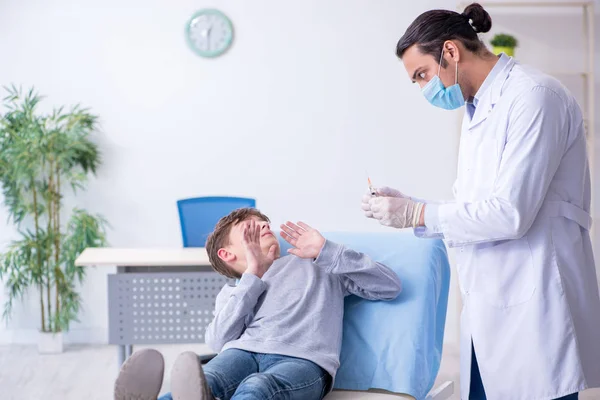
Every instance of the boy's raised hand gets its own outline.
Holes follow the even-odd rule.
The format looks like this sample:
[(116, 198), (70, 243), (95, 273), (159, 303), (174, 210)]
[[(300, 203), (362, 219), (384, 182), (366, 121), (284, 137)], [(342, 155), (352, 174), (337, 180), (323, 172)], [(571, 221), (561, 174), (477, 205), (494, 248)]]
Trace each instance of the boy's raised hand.
[(267, 254), (263, 254), (260, 242), (261, 230), (261, 226), (252, 220), (245, 223), (242, 236), (242, 245), (245, 251), (247, 266), (246, 272), (255, 275), (260, 278), (262, 277), (272, 264), (274, 260), (277, 247), (274, 245), (271, 246)]
[(302, 222), (295, 224), (288, 221), (287, 223), (281, 225), (282, 232), (280, 234), (284, 240), (291, 244), (294, 248), (288, 250), (287, 252), (302, 258), (317, 258), (325, 243), (325, 238), (315, 229)]

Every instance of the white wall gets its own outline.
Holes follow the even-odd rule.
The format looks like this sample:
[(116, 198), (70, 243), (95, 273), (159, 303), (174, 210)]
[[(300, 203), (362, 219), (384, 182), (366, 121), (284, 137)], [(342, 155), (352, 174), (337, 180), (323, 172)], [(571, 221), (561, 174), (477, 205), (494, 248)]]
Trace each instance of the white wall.
[[(190, 196), (215, 195), (244, 195), (256, 197), (259, 206), (277, 222), (302, 219), (322, 230), (380, 230), (374, 222), (364, 218), (358, 205), (366, 187), (365, 168), (376, 185), (390, 184), (419, 197), (448, 198), (455, 174), (456, 114), (432, 109), (411, 83), (395, 54), (395, 44), (413, 18), (425, 9), (444, 6), (445, 1), (424, 1), (417, 5), (391, 0), (368, 1), (314, 0), (298, 2), (252, 1), (192, 1), (40, 0), (36, 1), (0, 1), (0, 84), (35, 85), (52, 105), (83, 103), (100, 116), (102, 131), (99, 138), (104, 154), (104, 164), (86, 193), (77, 197), (77, 203), (108, 218), (113, 228), (109, 237), (112, 246), (179, 246), (181, 242), (175, 200)], [(229, 15), (235, 26), (235, 44), (226, 56), (213, 60), (200, 59), (185, 46), (184, 24), (195, 10), (214, 5)], [(106, 341), (106, 275), (113, 269), (92, 269), (83, 290), (85, 311), (68, 336), (68, 341)], [(7, 327), (0, 325), (0, 342), (30, 342), (38, 322), (37, 295), (32, 294)], [(1, 243), (13, 238), (13, 229), (8, 226), (0, 231)], [(0, 220), (6, 220), (5, 209), (0, 210)]]
[[(394, 51), (397, 40), (417, 14), (431, 8), (454, 8), (454, 1), (339, 0), (290, 2), (221, 0), (210, 2), (197, 1), (33, 0), (19, 2), (0, 0), (0, 84), (35, 85), (51, 105), (81, 103), (99, 114), (102, 128), (99, 139), (104, 153), (104, 164), (86, 193), (67, 201), (105, 215), (113, 226), (109, 238), (113, 246), (179, 246), (181, 242), (175, 202), (179, 198), (207, 195), (240, 195), (256, 197), (259, 205), (277, 224), (287, 219), (301, 219), (323, 230), (383, 230), (362, 216), (358, 203), (365, 189), (365, 168), (376, 185), (392, 185), (411, 195), (427, 198), (448, 198), (455, 173), (459, 112), (447, 112), (430, 107), (409, 80)], [(185, 22), (196, 9), (216, 6), (230, 16), (235, 26), (235, 43), (229, 54), (214, 60), (203, 60), (187, 49), (183, 33)], [(72, 342), (106, 342), (106, 275), (115, 269), (91, 269), (83, 293), (85, 311), (66, 339)], [(0, 324), (0, 342), (31, 342), (38, 323), (37, 296), (32, 293), (7, 326)], [(445, 340), (455, 343), (457, 331), (457, 300), (453, 283)], [(0, 231), (0, 244), (14, 238), (14, 229), (8, 225)], [(547, 47), (531, 47), (529, 57), (549, 56)], [(6, 220), (6, 211), (0, 207), (0, 220)]]

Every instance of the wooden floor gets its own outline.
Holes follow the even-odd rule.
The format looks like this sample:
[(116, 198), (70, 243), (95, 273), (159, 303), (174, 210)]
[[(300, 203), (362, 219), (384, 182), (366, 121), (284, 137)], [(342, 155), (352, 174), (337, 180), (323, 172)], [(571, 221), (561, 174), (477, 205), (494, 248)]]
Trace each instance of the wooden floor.
[[(117, 374), (117, 352), (115, 346), (78, 346), (68, 347), (64, 353), (59, 355), (39, 355), (34, 346), (2, 346), (0, 350), (0, 399), (5, 400), (108, 400), (112, 399), (113, 382)], [(452, 349), (446, 349), (437, 382), (453, 380), (456, 386), (454, 400), (460, 399), (458, 392), (459, 382), (458, 353)], [(200, 354), (208, 352), (204, 345), (164, 345), (153, 347), (164, 353), (167, 371), (163, 385), (163, 391), (169, 391), (169, 369), (177, 355), (182, 351), (191, 350)], [(581, 400), (600, 400), (600, 389), (587, 391), (580, 396)]]

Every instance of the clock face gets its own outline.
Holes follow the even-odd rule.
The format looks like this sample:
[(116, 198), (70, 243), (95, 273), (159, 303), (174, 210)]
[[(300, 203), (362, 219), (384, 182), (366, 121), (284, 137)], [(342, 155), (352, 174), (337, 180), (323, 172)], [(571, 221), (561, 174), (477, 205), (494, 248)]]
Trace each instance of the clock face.
[(186, 27), (186, 35), (189, 46), (199, 55), (203, 57), (215, 57), (224, 53), (231, 45), (233, 38), (233, 27), (231, 22), (228, 17), (218, 10), (207, 9), (199, 11), (192, 16)]

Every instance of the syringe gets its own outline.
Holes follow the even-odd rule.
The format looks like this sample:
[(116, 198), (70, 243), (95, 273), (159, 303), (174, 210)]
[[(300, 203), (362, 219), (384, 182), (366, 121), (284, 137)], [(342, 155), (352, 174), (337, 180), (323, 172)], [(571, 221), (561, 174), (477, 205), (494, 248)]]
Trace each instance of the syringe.
[(368, 184), (369, 190), (371, 194), (371, 195), (376, 196), (377, 194), (377, 193), (371, 182), (370, 177), (368, 177)]

